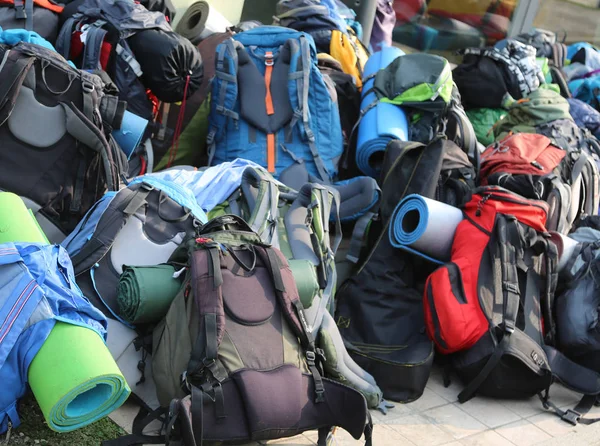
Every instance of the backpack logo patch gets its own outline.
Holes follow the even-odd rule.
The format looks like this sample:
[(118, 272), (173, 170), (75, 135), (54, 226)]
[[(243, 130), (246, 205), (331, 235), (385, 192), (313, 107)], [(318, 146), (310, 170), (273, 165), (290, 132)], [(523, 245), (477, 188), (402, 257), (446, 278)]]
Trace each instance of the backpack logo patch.
[(544, 359), (535, 351), (532, 351), (531, 354), (531, 358), (533, 359), (534, 363), (538, 365), (539, 367), (543, 367), (545, 363)]

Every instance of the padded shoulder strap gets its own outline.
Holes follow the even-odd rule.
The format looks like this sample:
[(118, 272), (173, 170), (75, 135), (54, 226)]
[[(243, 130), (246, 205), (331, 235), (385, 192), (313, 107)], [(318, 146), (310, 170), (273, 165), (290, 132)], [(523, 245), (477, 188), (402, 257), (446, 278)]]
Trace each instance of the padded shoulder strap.
[(208, 152), (209, 156), (208, 165), (211, 165), (216, 145), (216, 141), (221, 139), (226, 129), (226, 123), (229, 118), (239, 121), (239, 114), (233, 110), (238, 96), (237, 76), (238, 68), (238, 50), (242, 51), (244, 48), (242, 44), (229, 38), (218, 45), (216, 49), (215, 66), (215, 76), (213, 83), (211, 98), (211, 114), (210, 119), (211, 127), (207, 136)]
[(13, 110), (22, 85), (28, 73), (31, 69), (35, 61), (35, 57), (28, 57), (17, 51), (11, 50), (6, 50), (3, 58), (0, 64), (0, 77), (2, 81), (0, 84), (0, 126), (4, 124), (9, 117)]
[(264, 242), (279, 248), (280, 246), (278, 229), (279, 213), (278, 203), (279, 204), (280, 191), (278, 184), (269, 176), (265, 175), (262, 171), (249, 167), (244, 170), (241, 184), (242, 198), (246, 203), (250, 212), (248, 223), (252, 229), (259, 235)]
[(147, 198), (149, 194), (154, 188), (144, 183), (135, 191), (128, 188), (121, 190), (113, 200), (100, 219), (96, 228), (91, 238), (82, 248), (78, 253), (71, 257), (75, 271), (81, 271), (80, 265), (91, 263), (90, 267), (111, 247), (118, 232), (126, 223), (128, 219), (147, 203)]
[(257, 248), (257, 253), (263, 257), (264, 264), (268, 266), (281, 307), (285, 317), (293, 330), (300, 340), (306, 355), (305, 359), (314, 381), (315, 389), (315, 403), (325, 402), (325, 390), (321, 374), (317, 364), (319, 360), (324, 360), (322, 351), (316, 348), (315, 340), (304, 313), (304, 309), (300, 300), (292, 272), (286, 260), (281, 252), (275, 249), (268, 247)]
[(84, 50), (82, 65), (82, 70), (94, 70), (101, 69), (100, 62), (100, 58), (104, 39), (107, 33), (107, 31), (97, 24), (90, 26), (86, 32), (86, 40)]
[(55, 47), (57, 52), (63, 56), (66, 60), (70, 60), (70, 55), (72, 34), (76, 23), (78, 22), (80, 18), (78, 14), (76, 14), (65, 21), (58, 35)]

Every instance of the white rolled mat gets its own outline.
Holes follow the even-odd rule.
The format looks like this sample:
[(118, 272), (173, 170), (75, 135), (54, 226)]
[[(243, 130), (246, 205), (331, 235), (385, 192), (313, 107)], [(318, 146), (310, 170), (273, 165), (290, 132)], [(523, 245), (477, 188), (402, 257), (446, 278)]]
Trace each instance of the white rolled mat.
[(215, 33), (225, 32), (232, 24), (217, 10), (215, 6), (204, 0), (186, 4), (185, 0), (179, 0), (184, 6), (181, 11), (178, 9), (172, 25), (176, 32), (187, 38), (195, 44)]
[(579, 242), (567, 236), (557, 232), (551, 232), (551, 239), (557, 247), (559, 256), (558, 267), (559, 272), (565, 267), (572, 255)]
[(389, 236), (392, 246), (409, 251), (435, 263), (441, 264), (450, 259), (451, 249), (456, 229), (458, 225), (463, 219), (462, 211), (452, 206), (415, 194), (406, 197), (398, 204), (391, 217), (389, 228)]

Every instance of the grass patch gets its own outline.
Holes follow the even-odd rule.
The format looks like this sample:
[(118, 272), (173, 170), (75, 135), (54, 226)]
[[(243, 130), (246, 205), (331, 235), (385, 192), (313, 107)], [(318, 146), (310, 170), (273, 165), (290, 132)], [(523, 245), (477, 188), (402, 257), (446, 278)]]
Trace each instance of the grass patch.
[(19, 403), (19, 415), (21, 419), (21, 424), (18, 429), (13, 429), (7, 443), (4, 435), (0, 436), (0, 445), (4, 446), (29, 445), (64, 446), (100, 446), (102, 441), (114, 439), (127, 433), (107, 417), (74, 432), (60, 434), (53, 431), (48, 427), (33, 395), (29, 394)]

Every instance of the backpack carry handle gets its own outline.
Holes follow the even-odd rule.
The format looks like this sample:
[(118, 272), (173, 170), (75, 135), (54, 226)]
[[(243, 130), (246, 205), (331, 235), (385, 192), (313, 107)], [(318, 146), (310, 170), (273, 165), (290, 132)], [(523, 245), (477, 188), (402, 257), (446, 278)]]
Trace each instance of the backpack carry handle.
[(207, 234), (212, 232), (223, 231), (221, 230), (229, 231), (233, 230), (247, 232), (254, 234), (255, 233), (245, 220), (241, 217), (231, 214), (220, 216), (214, 218), (205, 224), (198, 227), (198, 231), (197, 235)]

